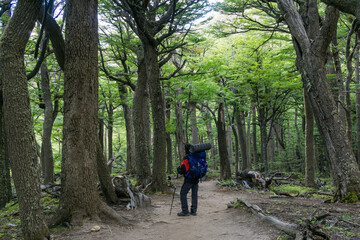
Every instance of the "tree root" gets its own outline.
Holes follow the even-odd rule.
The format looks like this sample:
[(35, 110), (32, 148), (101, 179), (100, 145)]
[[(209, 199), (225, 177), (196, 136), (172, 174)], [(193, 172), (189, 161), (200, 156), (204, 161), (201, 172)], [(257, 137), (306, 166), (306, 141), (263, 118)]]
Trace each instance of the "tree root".
[(82, 210), (76, 211), (71, 212), (67, 209), (60, 208), (52, 219), (48, 223), (48, 225), (51, 229), (60, 225), (65, 225), (71, 228), (71, 226), (81, 225), (85, 221), (83, 220), (101, 221), (101, 220), (105, 221), (112, 220), (119, 224), (124, 225), (132, 225), (131, 221), (119, 215), (117, 212), (102, 201), (99, 200), (99, 206), (97, 210), (93, 213), (86, 213)]
[(101, 216), (100, 214), (101, 219), (105, 220), (109, 220), (109, 218), (113, 220), (122, 225), (132, 225), (131, 221), (128, 219), (119, 215), (116, 211), (107, 205), (103, 202), (101, 202), (100, 206), (100, 210)]

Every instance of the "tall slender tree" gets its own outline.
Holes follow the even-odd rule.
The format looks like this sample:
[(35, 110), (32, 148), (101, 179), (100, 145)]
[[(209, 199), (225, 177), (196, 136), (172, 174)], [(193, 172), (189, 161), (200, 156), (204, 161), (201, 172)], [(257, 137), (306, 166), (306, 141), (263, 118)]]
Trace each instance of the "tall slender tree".
[(0, 75), (3, 97), (3, 103), (5, 132), (8, 154), (12, 171), (12, 175), (17, 193), (20, 210), (20, 216), (23, 235), (24, 239), (41, 239), (45, 237), (49, 237), (49, 231), (44, 219), (43, 210), (40, 204), (41, 193), (39, 171), (33, 132), (33, 127), (27, 81), (25, 73), (24, 58), (25, 47), (34, 26), (37, 14), (40, 9), (42, 1), (40, 0), (24, 1), (18, 0), (15, 11), (6, 28), (0, 40)]
[(146, 75), (146, 80), (149, 86), (153, 121), (153, 156), (154, 154), (153, 165), (152, 182), (151, 189), (163, 191), (167, 188), (165, 175), (166, 157), (166, 141), (165, 118), (164, 104), (160, 81), (160, 67), (170, 59), (173, 51), (183, 44), (179, 44), (163, 49), (162, 52), (167, 56), (161, 62), (159, 58), (160, 54), (160, 47), (164, 46), (163, 41), (173, 35), (174, 33), (179, 32), (186, 28), (186, 24), (197, 18), (202, 11), (202, 7), (207, 5), (207, 1), (193, 0), (183, 3), (176, 0), (151, 1), (147, 0), (139, 0), (135, 1), (123, 0), (113, 0), (113, 2), (123, 10), (123, 17), (138, 36), (141, 41), (144, 52)]

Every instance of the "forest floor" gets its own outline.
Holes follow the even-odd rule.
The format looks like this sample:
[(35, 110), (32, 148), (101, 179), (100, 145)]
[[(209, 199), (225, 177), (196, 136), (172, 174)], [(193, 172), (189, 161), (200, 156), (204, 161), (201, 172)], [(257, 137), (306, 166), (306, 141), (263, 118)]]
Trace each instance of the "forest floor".
[[(81, 227), (63, 231), (52, 234), (52, 239), (63, 240), (79, 240), (92, 239), (113, 240), (117, 239), (132, 240), (154, 239), (159, 240), (180, 240), (184, 239), (191, 240), (219, 240), (243, 239), (250, 240), (294, 239), (292, 237), (278, 230), (271, 225), (262, 221), (243, 206), (235, 208), (228, 207), (229, 203), (238, 198), (251, 204), (255, 204), (262, 208), (266, 214), (274, 216), (286, 222), (298, 224), (316, 211), (317, 215), (328, 213), (328, 219), (323, 222), (323, 228), (331, 239), (360, 239), (360, 204), (325, 204), (324, 199), (291, 197), (281, 198), (271, 198), (271, 191), (248, 190), (218, 186), (216, 180), (209, 180), (199, 183), (198, 216), (178, 217), (176, 213), (180, 211), (179, 193), (182, 183), (182, 179), (175, 180), (176, 192), (171, 215), (170, 210), (172, 198), (172, 193), (166, 194), (151, 194), (151, 207), (142, 209), (127, 210), (123, 207), (115, 208), (120, 214), (133, 222), (133, 226), (120, 226), (113, 223), (86, 223)], [(99, 231), (94, 232), (90, 230), (96, 226), (100, 227)]]

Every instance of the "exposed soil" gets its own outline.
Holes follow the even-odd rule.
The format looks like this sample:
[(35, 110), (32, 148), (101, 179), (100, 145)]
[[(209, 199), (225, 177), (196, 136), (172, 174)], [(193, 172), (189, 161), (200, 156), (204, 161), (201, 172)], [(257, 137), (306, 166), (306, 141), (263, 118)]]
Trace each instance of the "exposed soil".
[[(152, 202), (151, 207), (144, 209), (126, 210), (122, 207), (117, 208), (118, 212), (133, 222), (133, 226), (120, 226), (113, 223), (86, 223), (81, 227), (53, 235), (53, 239), (70, 239), (75, 240), (92, 239), (113, 240), (111, 239), (138, 240), (144, 239), (169, 240), (193, 239), (220, 240), (244, 239), (251, 240), (293, 239), (291, 237), (279, 231), (272, 226), (263, 222), (244, 207), (234, 208), (229, 208), (228, 204), (236, 198), (242, 199), (252, 204), (257, 204), (269, 215), (273, 215), (284, 221), (291, 223), (298, 223), (299, 219), (303, 219), (310, 216), (318, 208), (317, 214), (328, 212), (334, 220), (333, 225), (328, 232), (331, 239), (360, 239), (360, 227), (355, 224), (360, 224), (359, 211), (360, 204), (325, 204), (323, 199), (285, 198), (270, 198), (271, 192), (227, 189), (219, 187), (214, 180), (203, 181), (199, 186), (199, 199), (197, 216), (178, 217), (176, 213), (180, 211), (179, 192), (183, 181), (179, 178), (176, 182), (176, 193), (171, 215), (169, 214), (173, 194), (157, 194), (151, 195)], [(90, 230), (95, 226), (99, 226), (100, 230), (94, 233)], [(348, 223), (342, 221), (345, 215)], [(324, 226), (333, 222), (328, 221)]]

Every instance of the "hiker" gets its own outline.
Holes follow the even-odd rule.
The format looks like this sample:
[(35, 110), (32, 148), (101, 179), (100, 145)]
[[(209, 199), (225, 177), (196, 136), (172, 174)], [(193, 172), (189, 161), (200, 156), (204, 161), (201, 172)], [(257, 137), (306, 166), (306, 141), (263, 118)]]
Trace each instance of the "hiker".
[[(181, 207), (182, 211), (178, 213), (178, 216), (187, 216), (191, 215), (196, 216), (197, 209), (198, 195), (198, 188), (199, 178), (190, 178), (186, 176), (189, 170), (189, 156), (190, 152), (191, 144), (186, 143), (185, 146), (185, 155), (182, 161), (180, 166), (177, 168), (178, 173), (184, 175), (184, 180), (180, 193)], [(191, 211), (189, 212), (187, 200), (187, 195), (190, 190), (191, 188)]]

